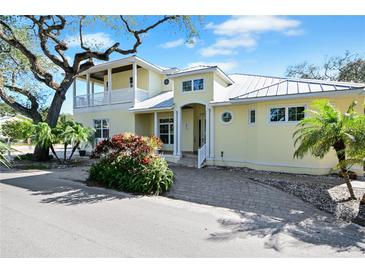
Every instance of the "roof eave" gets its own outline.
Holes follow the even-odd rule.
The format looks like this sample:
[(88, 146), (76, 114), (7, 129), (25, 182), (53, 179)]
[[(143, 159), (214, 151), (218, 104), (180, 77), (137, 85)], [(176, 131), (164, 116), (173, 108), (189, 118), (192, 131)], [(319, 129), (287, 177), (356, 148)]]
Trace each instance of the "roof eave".
[(284, 100), (300, 98), (307, 98), (314, 97), (329, 96), (327, 97), (334, 96), (345, 96), (351, 94), (359, 94), (364, 93), (365, 96), (365, 90), (363, 89), (352, 89), (350, 90), (325, 91), (321, 92), (304, 93), (298, 94), (281, 95), (271, 96), (260, 97), (244, 98), (232, 98), (228, 101), (216, 102), (211, 102), (210, 104), (215, 106), (235, 104), (247, 104), (256, 102), (273, 101), (280, 100)]
[(205, 68), (191, 71), (183, 72), (179, 72), (171, 74), (167, 74), (168, 78), (175, 78), (184, 76), (197, 74), (211, 72), (215, 72), (223, 79), (229, 84), (233, 84), (234, 82), (228, 75), (223, 72), (220, 68), (215, 66), (216, 67)]

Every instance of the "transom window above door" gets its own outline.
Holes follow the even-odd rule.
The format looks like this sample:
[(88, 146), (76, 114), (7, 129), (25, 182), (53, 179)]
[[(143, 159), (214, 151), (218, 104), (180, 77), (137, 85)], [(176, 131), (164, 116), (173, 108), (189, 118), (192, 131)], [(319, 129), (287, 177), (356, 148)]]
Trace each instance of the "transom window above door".
[(196, 80), (191, 80), (183, 81), (182, 84), (182, 91), (185, 92), (196, 91), (200, 91), (204, 90), (204, 79), (194, 79)]

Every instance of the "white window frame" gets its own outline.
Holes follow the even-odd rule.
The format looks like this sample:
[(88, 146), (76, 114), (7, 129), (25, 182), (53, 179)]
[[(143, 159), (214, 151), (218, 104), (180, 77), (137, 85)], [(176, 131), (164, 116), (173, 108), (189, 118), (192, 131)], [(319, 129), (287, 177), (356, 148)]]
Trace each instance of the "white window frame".
[[(170, 128), (171, 125), (175, 126), (174, 125), (174, 118), (171, 116), (168, 117), (160, 117), (158, 121), (158, 137), (160, 138), (161, 135), (160, 128), (161, 125), (168, 125), (168, 133), (163, 133), (163, 135), (167, 135), (168, 137), (168, 143), (162, 143), (165, 145), (173, 145), (173, 142), (170, 141), (174, 141), (174, 128), (171, 133)], [(163, 119), (172, 119), (172, 122), (165, 122), (161, 123), (162, 118)], [(172, 139), (171, 137), (172, 134)]]
[[(307, 109), (307, 105), (305, 104), (291, 104), (289, 105), (276, 105), (268, 106), (267, 113), (267, 122), (270, 124), (296, 124), (300, 122), (301, 121), (289, 121), (289, 113), (288, 109), (292, 107), (304, 107), (304, 111), (308, 110)], [(271, 109), (273, 109), (274, 108), (285, 108), (285, 120), (283, 121), (271, 121), (270, 117)], [(307, 117), (307, 113), (305, 111), (304, 116), (305, 119)]]
[[(248, 124), (253, 125), (255, 125), (257, 121), (257, 112), (255, 108), (251, 109), (249, 109), (248, 112)], [(255, 122), (251, 122), (251, 111), (254, 111), (255, 113)]]
[[(186, 80), (183, 80), (181, 83), (181, 92), (184, 94), (189, 93), (193, 93), (204, 92), (205, 90), (205, 79), (204, 77), (200, 77), (198, 78)], [(196, 81), (197, 80), (203, 80), (203, 89), (201, 89), (195, 90), (194, 87), (194, 81)], [(188, 91), (184, 91), (183, 88), (183, 83), (185, 82), (189, 82), (190, 80), (191, 84), (192, 90)]]
[[(101, 121), (101, 125), (103, 124), (102, 121), (105, 120), (107, 121), (109, 129), (109, 137), (104, 137), (104, 136), (97, 138), (95, 136), (95, 139), (108, 139), (112, 138), (110, 137), (111, 133), (110, 135), (111, 128), (110, 121), (108, 118), (99, 118), (97, 119), (93, 119), (93, 129), (96, 130), (95, 127), (95, 121), (101, 120), (99, 121)], [(105, 128), (101, 127), (100, 129), (101, 131), (101, 135), (103, 135), (103, 129)]]
[[(226, 111), (221, 112), (220, 117), (220, 119), (219, 119), (222, 124), (225, 125), (231, 124), (234, 119), (234, 115), (232, 111), (224, 110)], [(223, 121), (223, 120), (222, 118), (224, 113), (230, 113), (232, 118), (230, 118), (232, 119), (228, 122)]]

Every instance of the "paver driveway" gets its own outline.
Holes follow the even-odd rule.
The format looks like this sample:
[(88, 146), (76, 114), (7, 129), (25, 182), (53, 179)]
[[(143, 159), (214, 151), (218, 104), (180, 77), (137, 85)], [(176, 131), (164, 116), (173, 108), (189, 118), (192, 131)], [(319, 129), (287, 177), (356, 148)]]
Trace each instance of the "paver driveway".
[[(171, 192), (166, 195), (180, 200), (161, 197), (147, 197), (133, 196), (111, 190), (86, 186), (82, 182), (87, 176), (87, 168), (78, 168), (63, 170), (35, 171), (3, 171), (0, 175), (0, 252), (2, 257), (208, 257), (258, 257), (295, 256), (327, 257), (338, 256), (354, 257), (365, 256), (365, 248), (364, 229), (354, 225), (337, 222), (329, 216), (292, 196), (288, 195), (273, 188), (250, 182), (233, 172), (205, 169), (201, 170), (173, 167), (178, 178)], [(188, 200), (220, 206), (216, 207), (181, 200)]]

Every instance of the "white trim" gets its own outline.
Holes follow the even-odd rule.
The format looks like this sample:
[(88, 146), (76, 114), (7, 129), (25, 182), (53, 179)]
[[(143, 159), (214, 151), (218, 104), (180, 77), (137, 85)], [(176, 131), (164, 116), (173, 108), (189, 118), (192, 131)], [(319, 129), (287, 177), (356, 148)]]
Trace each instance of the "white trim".
[[(198, 78), (193, 78), (189, 80), (187, 80), (181, 81), (180, 92), (183, 94), (194, 94), (198, 93), (205, 92), (205, 77), (200, 77)], [(203, 89), (194, 90), (194, 81), (197, 80), (203, 80)], [(183, 88), (183, 83), (185, 82), (189, 82), (190, 80), (191, 84), (192, 90), (188, 91), (184, 91)]]
[(182, 148), (181, 144), (182, 136), (181, 132), (182, 116), (182, 108), (180, 107), (177, 112), (177, 132), (178, 136), (177, 141), (177, 156), (179, 156), (179, 158), (182, 154)]
[(159, 131), (158, 126), (159, 128), (158, 123), (158, 113), (156, 112), (154, 112), (154, 134), (156, 137), (159, 136)]
[[(94, 118), (92, 119), (93, 123), (93, 128), (95, 131), (95, 120), (99, 120), (101, 121), (101, 125), (102, 125), (102, 121), (105, 120), (107, 121), (108, 125), (109, 133), (109, 137), (107, 137), (108, 138), (110, 139), (111, 137), (111, 130), (110, 119), (108, 118)], [(106, 137), (104, 137), (105, 136), (98, 138), (94, 138), (97, 139), (106, 139)], [(101, 127), (101, 130), (103, 130), (103, 127)]]
[(224, 80), (229, 84), (233, 84), (234, 82), (228, 75), (223, 72), (220, 68), (215, 66), (216, 67), (212, 67), (199, 69), (187, 71), (178, 72), (171, 74), (167, 74), (168, 78), (173, 78), (180, 77), (188, 75), (198, 74), (211, 72), (215, 72)]
[(84, 107), (74, 108), (73, 110), (74, 114), (79, 113), (91, 113), (103, 111), (120, 110), (127, 110), (133, 106), (132, 102), (130, 101), (126, 102), (121, 102), (113, 104), (108, 104), (100, 105), (89, 107)]
[[(304, 107), (304, 118), (308, 117), (307, 116), (306, 109), (307, 111), (307, 104), (303, 104), (297, 103), (299, 104), (287, 104), (271, 105), (267, 106), (267, 123), (270, 124), (276, 125), (281, 124), (297, 124), (301, 121), (289, 121), (288, 117), (289, 113), (288, 109), (292, 107)], [(270, 118), (270, 110), (274, 108), (284, 108), (285, 110), (285, 121), (271, 121)]]
[[(233, 112), (228, 110), (225, 110), (221, 112), (220, 115), (220, 122), (224, 125), (226, 125), (231, 124), (234, 118), (234, 116)], [(231, 115), (231, 120), (228, 122), (223, 121), (222, 117), (224, 113), (230, 113)]]
[(156, 112), (160, 112), (171, 111), (173, 110), (173, 106), (165, 108), (152, 108), (136, 109), (132, 109), (134, 108), (129, 109), (130, 112), (139, 113), (139, 112), (143, 113)]
[(303, 98), (318, 97), (342, 96), (346, 96), (355, 94), (359, 94), (359, 95), (363, 93), (365, 96), (365, 90), (363, 89), (353, 89), (351, 90), (347, 90), (327, 91), (317, 92), (305, 93), (285, 95), (267, 96), (250, 98), (234, 99), (229, 99), (229, 101), (217, 102), (211, 101), (210, 104), (220, 106), (218, 105), (239, 104), (249, 104), (253, 102), (271, 101), (280, 100), (299, 99)]
[(163, 69), (162, 69), (155, 65), (139, 57), (135, 56), (132, 56), (124, 58), (118, 60), (107, 62), (100, 64), (94, 66), (83, 72), (78, 76), (82, 76), (87, 74), (85, 73), (93, 73), (106, 70), (109, 68), (114, 68), (132, 64), (133, 62), (137, 62), (139, 65), (143, 67), (143, 66), (162, 74), (163, 74)]

